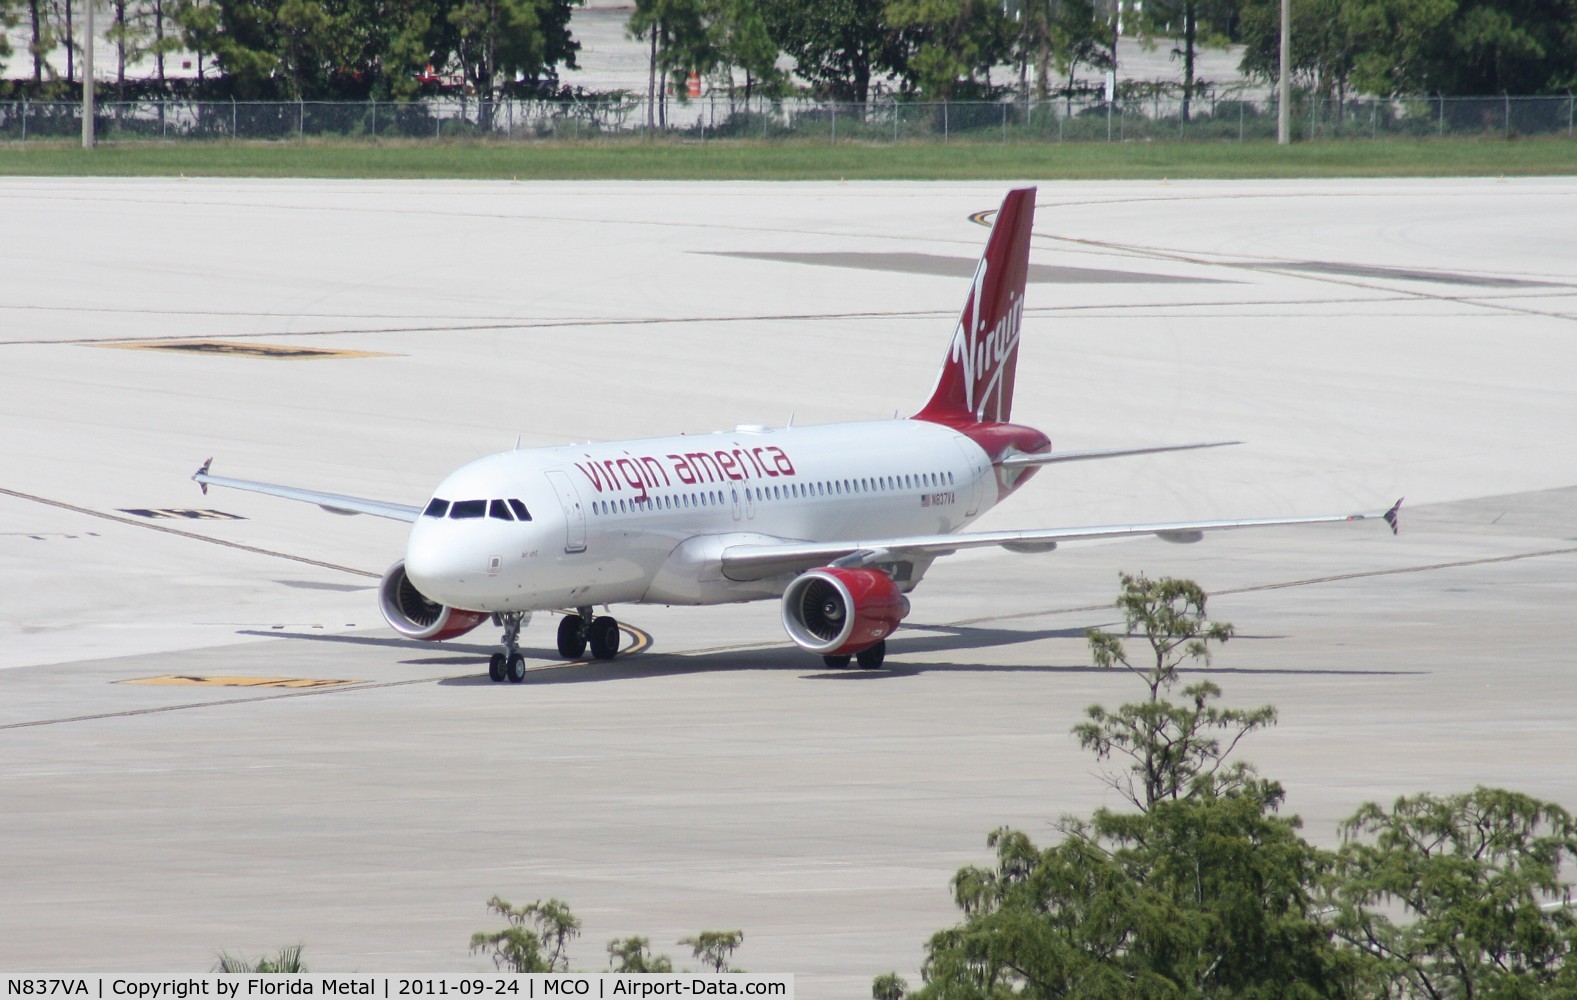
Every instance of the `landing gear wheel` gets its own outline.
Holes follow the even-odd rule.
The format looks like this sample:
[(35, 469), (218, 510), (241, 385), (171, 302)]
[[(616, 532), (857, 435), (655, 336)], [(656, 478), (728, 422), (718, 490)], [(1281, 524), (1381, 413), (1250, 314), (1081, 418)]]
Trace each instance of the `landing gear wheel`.
[(489, 677), (492, 682), (497, 683), (505, 680), (505, 670), (506, 658), (503, 653), (493, 653), (490, 659), (489, 666)]
[(558, 627), (557, 646), (559, 654), (565, 659), (572, 660), (581, 658), (585, 653), (587, 645), (587, 630), (583, 619), (578, 615), (567, 615), (561, 619)]
[(513, 684), (520, 684), (525, 678), (526, 673), (523, 655), (514, 653), (507, 657), (505, 668), (508, 681)]
[(860, 668), (869, 670), (878, 669), (883, 665), (886, 649), (884, 639), (872, 646), (858, 652), (856, 658)]
[(839, 669), (847, 668), (852, 660), (851, 656), (846, 655), (833, 655), (823, 656), (824, 663), (828, 668)]
[(592, 657), (601, 660), (611, 660), (618, 654), (620, 636), (617, 621), (612, 616), (601, 616), (592, 620), (586, 635)]

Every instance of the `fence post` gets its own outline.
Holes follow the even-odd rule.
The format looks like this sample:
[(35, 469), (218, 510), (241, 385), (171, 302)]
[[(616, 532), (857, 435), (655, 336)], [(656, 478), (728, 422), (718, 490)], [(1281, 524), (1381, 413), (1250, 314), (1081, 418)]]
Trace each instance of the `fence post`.
[(238, 140), (237, 111), (236, 100), (232, 96), (232, 140)]
[(1371, 99), (1371, 140), (1377, 139), (1377, 121), (1378, 101)]
[(1503, 95), (1505, 103), (1504, 126), (1505, 137), (1509, 139), (1510, 133), (1510, 111), (1509, 92), (1503, 90)]
[(1244, 129), (1245, 115), (1244, 110), (1246, 102), (1240, 99), (1239, 102), (1240, 117), (1239, 126), (1239, 143), (1242, 144), (1244, 140)]
[(893, 124), (893, 140), (896, 144), (899, 140), (900, 128), (900, 108), (895, 98), (892, 102)]
[(945, 98), (942, 103), (943, 107), (944, 131), (944, 141), (950, 140), (950, 127), (948, 102)]
[(836, 132), (837, 104), (835, 100), (831, 105), (831, 143), (836, 144)]
[(1577, 98), (1569, 91), (1568, 130), (1569, 139), (1573, 134), (1574, 110), (1577, 110)]
[(298, 99), (298, 138), (304, 140), (304, 99)]
[(1007, 126), (1006, 103), (1000, 104), (1001, 112), (1001, 122), (1002, 140), (1005, 144), (1007, 140)]
[(22, 101), (21, 126), (21, 140), (25, 142), (27, 137), (28, 102), (25, 96)]
[(1439, 106), (1439, 116), (1437, 134), (1442, 137), (1444, 133), (1444, 98), (1443, 94), (1437, 94), (1437, 98)]

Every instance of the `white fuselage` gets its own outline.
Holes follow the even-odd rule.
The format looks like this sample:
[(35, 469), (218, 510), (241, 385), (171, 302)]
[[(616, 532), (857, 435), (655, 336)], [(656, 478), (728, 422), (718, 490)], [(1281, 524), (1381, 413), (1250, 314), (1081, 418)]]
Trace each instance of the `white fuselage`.
[[(996, 480), (985, 452), (967, 437), (946, 427), (914, 419), (777, 429), (741, 428), (733, 432), (510, 451), (475, 460), (446, 477), (410, 533), (405, 563), (410, 580), (426, 597), (450, 606), (490, 612), (525, 611), (619, 603), (712, 604), (778, 596), (795, 574), (791, 572), (763, 579), (729, 580), (722, 572), (720, 553), (729, 546), (781, 541), (833, 541), (954, 532), (998, 502)], [(909, 590), (929, 566), (927, 558), (899, 585)]]

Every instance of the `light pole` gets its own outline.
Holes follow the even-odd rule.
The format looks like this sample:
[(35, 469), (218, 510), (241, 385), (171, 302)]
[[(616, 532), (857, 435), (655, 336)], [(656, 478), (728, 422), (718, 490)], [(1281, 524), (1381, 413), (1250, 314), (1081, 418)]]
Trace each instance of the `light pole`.
[(82, 67), (82, 148), (91, 150), (95, 145), (94, 125), (95, 106), (93, 53), (94, 49), (94, 0), (85, 0), (86, 11)]
[(1281, 0), (1280, 49), (1278, 112), (1278, 145), (1286, 145), (1290, 143), (1290, 43), (1291, 36), (1290, 23), (1290, 12), (1291, 0)]

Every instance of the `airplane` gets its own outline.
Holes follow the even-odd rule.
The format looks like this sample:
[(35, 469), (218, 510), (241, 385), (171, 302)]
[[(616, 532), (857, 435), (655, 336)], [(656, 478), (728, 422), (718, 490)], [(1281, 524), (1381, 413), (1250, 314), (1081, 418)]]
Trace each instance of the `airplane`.
[(226, 487), (316, 504), (334, 512), (373, 515), (412, 523), (405, 553), (382, 577), (378, 603), (388, 626), (410, 639), (440, 641), (462, 635), (490, 620), (503, 629), (501, 649), (490, 657), (489, 678), (519, 684), (527, 674), (518, 636), (533, 611), (561, 611), (556, 651), (567, 660), (615, 658), (621, 645), (618, 621), (593, 609), (619, 604), (707, 605), (779, 598), (783, 626), (793, 643), (834, 667), (880, 668), (889, 638), (909, 612), (908, 596), (937, 558), (968, 548), (997, 547), (1020, 553), (1049, 552), (1063, 541), (1149, 535), (1184, 544), (1217, 530), (1383, 519), (1396, 533), (1401, 500), (1386, 511), (1312, 516), (967, 532), (963, 529), (1021, 488), (1043, 465), (1214, 447), (1233, 441), (1058, 452), (1042, 431), (1011, 422), (1036, 188), (1010, 190), (996, 216), (932, 394), (908, 419), (770, 428), (745, 424), (730, 432), (512, 450), (477, 459), (447, 475), (424, 505), (415, 506), (212, 475), (210, 458), (193, 477), (203, 487)]

